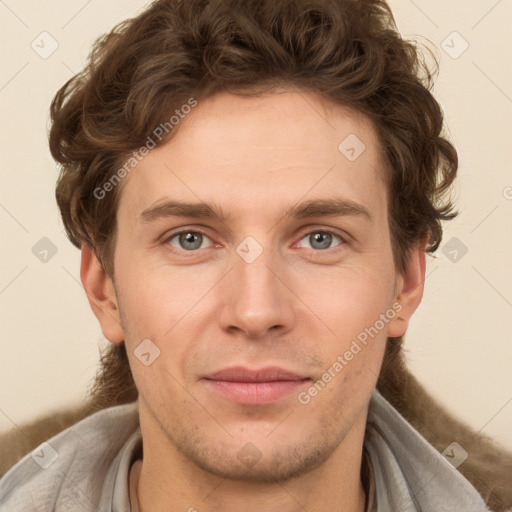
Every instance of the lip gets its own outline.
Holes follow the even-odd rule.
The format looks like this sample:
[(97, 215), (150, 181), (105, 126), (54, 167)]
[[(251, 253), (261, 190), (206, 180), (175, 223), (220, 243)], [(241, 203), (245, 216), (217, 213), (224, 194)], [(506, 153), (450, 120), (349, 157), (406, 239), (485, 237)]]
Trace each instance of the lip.
[(267, 367), (254, 370), (239, 366), (224, 369), (204, 377), (203, 379), (208, 388), (235, 403), (253, 405), (261, 405), (274, 402), (295, 392), (307, 382), (311, 380), (310, 378), (278, 367)]

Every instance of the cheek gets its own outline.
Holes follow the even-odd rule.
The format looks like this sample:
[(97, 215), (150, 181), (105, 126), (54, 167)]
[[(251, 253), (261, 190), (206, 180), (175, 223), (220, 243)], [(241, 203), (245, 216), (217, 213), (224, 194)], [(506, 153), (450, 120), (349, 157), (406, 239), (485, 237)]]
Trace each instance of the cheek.
[(187, 273), (181, 268), (174, 269), (168, 265), (154, 265), (150, 262), (146, 261), (140, 256), (136, 255), (119, 263), (119, 294), (122, 301), (122, 306), (130, 326), (130, 332), (134, 329), (139, 335), (159, 337), (169, 330), (179, 318), (183, 316), (186, 310), (201, 291), (202, 287), (194, 272)]
[[(215, 294), (209, 293), (219, 278), (210, 268), (209, 272), (165, 265), (149, 265), (134, 258), (123, 269), (123, 273), (119, 273), (121, 286), (118, 292), (119, 303), (126, 345), (136, 380), (140, 381), (150, 376), (153, 380), (163, 379), (169, 385), (167, 372), (182, 380), (184, 369), (182, 365), (183, 361), (193, 361), (196, 348), (204, 334), (204, 327), (210, 327), (215, 320), (215, 305), (211, 302)], [(149, 348), (149, 352), (154, 351), (159, 357), (147, 368), (135, 359), (140, 352), (144, 341)]]
[(179, 397), (179, 384), (182, 380), (182, 375), (177, 366), (178, 362), (184, 358), (182, 353), (186, 348), (180, 341), (184, 338), (178, 335), (181, 326), (180, 321), (186, 313), (186, 297), (174, 287), (175, 282), (165, 280), (156, 272), (147, 272), (133, 260), (132, 265), (124, 267), (125, 273), (121, 276), (122, 287), (118, 292), (118, 297), (126, 348), (130, 366), (141, 399), (149, 403), (160, 403), (170, 390), (170, 396)]
[(324, 272), (311, 273), (305, 280), (303, 276), (296, 280), (296, 288), (299, 296), (303, 297), (311, 313), (324, 323), (327, 333), (340, 340), (349, 340), (355, 337), (366, 328), (371, 327), (391, 305), (393, 294), (393, 281), (387, 276), (393, 276), (389, 268), (385, 270), (377, 267), (346, 267)]

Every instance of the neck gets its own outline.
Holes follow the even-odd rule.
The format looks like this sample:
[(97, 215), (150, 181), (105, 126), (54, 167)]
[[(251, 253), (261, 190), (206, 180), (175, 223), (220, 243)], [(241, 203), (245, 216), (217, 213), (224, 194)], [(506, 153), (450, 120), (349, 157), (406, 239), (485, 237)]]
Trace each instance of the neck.
[[(173, 486), (172, 490), (168, 489), (164, 494), (154, 494), (155, 487), (147, 478), (141, 478), (143, 466), (141, 461), (137, 461), (132, 467), (130, 475), (131, 484), (130, 499), (132, 506), (131, 512), (139, 512), (173, 510), (181, 510), (189, 512), (214, 512), (220, 510), (228, 512), (254, 512), (264, 510), (270, 512), (302, 512), (306, 510), (313, 512), (318, 512), (328, 510), (343, 512), (364, 512), (367, 498), (361, 480), (357, 483), (353, 495), (344, 497), (339, 487), (321, 487), (321, 494), (310, 488), (307, 496), (304, 487), (295, 483), (267, 485), (263, 488), (251, 488), (247, 484), (243, 487), (226, 485), (222, 492), (217, 492), (222, 482), (218, 482), (212, 486), (209, 494), (202, 496), (197, 494), (195, 498), (186, 497)], [(217, 496), (211, 496), (214, 491)]]
[(361, 481), (362, 453), (366, 415), (361, 425), (354, 425), (329, 459), (319, 466), (295, 478), (273, 483), (253, 481), (237, 481), (218, 477), (194, 465), (170, 443), (157, 441), (155, 436), (145, 436), (141, 422), (144, 442), (144, 460), (133, 465), (130, 475), (132, 491), (132, 512), (162, 512), (172, 510), (181, 510), (191, 512), (214, 512), (221, 510), (228, 512), (254, 512), (264, 510), (268, 512), (318, 512), (328, 510), (343, 512), (364, 512), (366, 500), (365, 487)]

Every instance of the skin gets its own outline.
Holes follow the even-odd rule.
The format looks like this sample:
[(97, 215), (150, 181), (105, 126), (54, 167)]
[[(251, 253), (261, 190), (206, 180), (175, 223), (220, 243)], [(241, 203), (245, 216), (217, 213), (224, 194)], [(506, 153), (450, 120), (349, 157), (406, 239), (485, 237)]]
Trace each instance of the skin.
[[(203, 101), (183, 120), (171, 141), (151, 152), (125, 179), (117, 215), (118, 229), (113, 281), (104, 273), (91, 249), (83, 246), (81, 280), (106, 338), (114, 343), (125, 342), (139, 396), (139, 411), (145, 458), (132, 467), (141, 512), (175, 511), (280, 512), (339, 510), (345, 512), (363, 512), (365, 497), (360, 477), (363, 441), (369, 402), (377, 381), (387, 337), (404, 335), (409, 319), (421, 300), (425, 270), (424, 244), (418, 243), (409, 255), (406, 271), (399, 275), (394, 266), (387, 215), (388, 203), (377, 137), (368, 118), (309, 93), (283, 92), (243, 98), (222, 92)], [(350, 347), (354, 339), (397, 302), (402, 309), (307, 405), (299, 402), (296, 391), (269, 404), (248, 405), (236, 403), (212, 390), (202, 376), (232, 366), (258, 368), (276, 365), (310, 378), (298, 391), (307, 391)], [(229, 219), (163, 217), (144, 222), (140, 213), (170, 199), (219, 205)], [(301, 201), (335, 198), (354, 201), (368, 210), (370, 218), (360, 215), (319, 215), (309, 218), (287, 218), (284, 212)], [(350, 161), (337, 147), (350, 134), (356, 134), (367, 148), (355, 161)], [(147, 367), (134, 354), (135, 348), (148, 338), (161, 352)], [(250, 264), (235, 249), (250, 235), (264, 251)], [(206, 234), (188, 251), (176, 234), (181, 229)], [(249, 443), (256, 447), (255, 464), (247, 464), (236, 455)], [(335, 235), (321, 239), (326, 229)]]

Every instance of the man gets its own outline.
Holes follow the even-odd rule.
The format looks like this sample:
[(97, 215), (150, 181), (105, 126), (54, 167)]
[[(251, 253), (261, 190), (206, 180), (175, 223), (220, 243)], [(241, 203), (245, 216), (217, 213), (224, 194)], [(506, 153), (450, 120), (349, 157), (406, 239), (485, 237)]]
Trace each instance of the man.
[(383, 395), (406, 398), (409, 410), (426, 402), (400, 368), (400, 345), (409, 320), (422, 299), (426, 254), (439, 247), (442, 221), (454, 218), (453, 207), (441, 198), (456, 176), (456, 149), (441, 135), (442, 117), (438, 104), (416, 74), (417, 50), (397, 34), (384, 1), (241, 1), (158, 0), (139, 16), (124, 23), (96, 45), (88, 68), (61, 88), (52, 105), (51, 151), (63, 167), (56, 194), (69, 237), (82, 251), (81, 279), (92, 308), (111, 347), (96, 388), (96, 412), (57, 434), (21, 460), (0, 480), (0, 510), (161, 511), (379, 511), (504, 510), (509, 495), (483, 472), (474, 475), (480, 492), (413, 428)]

